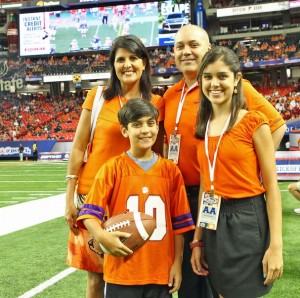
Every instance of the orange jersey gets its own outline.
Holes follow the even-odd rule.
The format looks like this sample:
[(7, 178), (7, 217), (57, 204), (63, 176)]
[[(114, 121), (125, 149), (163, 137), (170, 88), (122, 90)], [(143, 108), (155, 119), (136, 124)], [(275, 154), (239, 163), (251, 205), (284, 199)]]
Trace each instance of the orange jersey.
[(174, 260), (174, 234), (180, 234), (194, 229), (194, 225), (190, 211), (182, 176), (176, 165), (171, 161), (159, 157), (156, 163), (146, 172), (140, 167), (124, 152), (119, 156), (111, 159), (101, 167), (96, 176), (95, 181), (86, 199), (77, 221), (80, 227), (84, 227), (81, 220), (88, 218), (96, 218), (101, 222), (107, 207), (111, 216), (121, 213), (127, 210), (144, 212), (155, 217), (157, 222), (157, 226), (149, 241), (130, 256), (122, 258), (105, 255), (104, 266), (104, 277), (107, 282), (125, 285), (168, 284), (169, 272)]
[[(77, 192), (81, 194), (87, 194), (93, 182), (94, 177), (102, 164), (112, 157), (116, 156), (129, 149), (130, 146), (128, 138), (124, 138), (120, 131), (120, 127), (117, 115), (121, 107), (125, 102), (120, 103), (120, 98), (117, 96), (110, 100), (105, 100), (105, 101), (99, 114), (92, 144), (92, 149), (87, 162), (82, 169), (78, 183), (78, 188)], [(91, 111), (97, 90), (97, 86), (89, 92), (85, 101), (83, 104), (83, 108)], [(159, 122), (163, 117), (163, 101), (161, 97), (157, 95), (152, 95), (151, 102), (159, 109)]]
[[(200, 102), (199, 86), (197, 86), (189, 91), (186, 95), (178, 127), (178, 134), (181, 134), (180, 151), (178, 165), (183, 175), (185, 184), (189, 186), (195, 185), (199, 185), (199, 166), (197, 161), (196, 142), (194, 135), (194, 131), (196, 122), (196, 118)], [(285, 123), (282, 117), (270, 103), (252, 87), (249, 81), (243, 79), (243, 92), (245, 96), (248, 110), (257, 110), (263, 112), (267, 118), (272, 133), (274, 131)], [(174, 132), (176, 116), (182, 93), (182, 89), (184, 85), (184, 78), (182, 80), (167, 90), (163, 97), (165, 102), (165, 114), (164, 125), (168, 142), (170, 139), (170, 135)], [(189, 89), (185, 86), (185, 92)]]
[[(260, 181), (260, 169), (253, 142), (253, 135), (260, 126), (269, 123), (263, 113), (256, 111), (250, 111), (228, 132), (223, 135), (217, 154), (214, 178), (214, 183), (215, 193), (225, 198), (242, 198), (255, 196), (266, 192)], [(205, 191), (210, 191), (211, 184), (210, 180), (208, 160), (205, 151), (204, 140), (198, 140), (197, 153), (198, 159), (200, 166), (201, 178), (203, 179)], [(213, 137), (208, 137), (208, 147), (210, 162), (213, 163), (213, 156), (215, 152), (219, 138), (218, 135)]]

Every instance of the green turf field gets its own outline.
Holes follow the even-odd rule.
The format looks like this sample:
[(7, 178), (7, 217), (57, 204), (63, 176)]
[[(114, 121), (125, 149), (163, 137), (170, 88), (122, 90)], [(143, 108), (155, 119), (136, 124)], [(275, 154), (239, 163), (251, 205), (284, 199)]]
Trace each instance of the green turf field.
[(65, 192), (66, 162), (51, 163), (26, 161), (22, 162), (16, 161), (11, 162), (0, 162), (0, 208), (9, 205), (47, 197), (63, 193)]
[[(11, 298), (18, 297), (48, 280), (68, 268), (65, 263), (68, 229), (62, 217), (0, 237), (0, 298)], [(66, 172), (66, 163), (15, 162), (0, 162), (0, 188), (1, 192), (0, 201), (2, 207), (12, 204), (17, 204), (25, 201), (37, 199), (63, 193), (65, 188), (64, 179)], [(272, 291), (267, 297), (274, 298), (294, 298), (299, 297), (299, 276), (300, 260), (299, 256), (300, 238), (299, 232), (300, 218), (292, 212), (294, 208), (300, 207), (299, 203), (286, 191), (288, 182), (280, 182), (279, 185), (282, 193), (283, 211), (284, 262), (284, 275), (282, 279), (276, 282)], [(64, 298), (85, 296), (86, 275), (84, 272), (76, 271), (39, 293), (34, 297), (53, 297)]]

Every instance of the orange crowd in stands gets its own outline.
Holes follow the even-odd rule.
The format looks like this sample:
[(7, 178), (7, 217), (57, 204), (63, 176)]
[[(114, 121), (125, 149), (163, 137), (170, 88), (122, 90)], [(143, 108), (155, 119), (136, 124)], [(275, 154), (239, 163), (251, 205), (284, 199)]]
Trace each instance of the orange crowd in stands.
[(257, 38), (246, 39), (241, 41), (233, 42), (230, 40), (221, 40), (216, 44), (229, 47), (235, 51), (239, 57), (241, 62), (257, 62), (267, 60), (272, 60), (285, 59), (293, 57), (300, 57), (300, 35), (293, 35), (287, 36), (281, 35), (277, 35), (266, 38), (262, 38), (256, 39)]
[(11, 95), (1, 100), (0, 113), (0, 141), (25, 140), (44, 140), (48, 139), (67, 140), (73, 140), (74, 134), (77, 126), (82, 104), (84, 99), (83, 95), (72, 94), (68, 96), (53, 97), (36, 94), (28, 97), (21, 98)]
[[(71, 74), (94, 73), (109, 72), (109, 60), (108, 55), (100, 54), (92, 54), (94, 55), (67, 56), (57, 57), (51, 56), (48, 58), (26, 58), (8, 59), (7, 63), (9, 70), (4, 77), (7, 78), (21, 78), (25, 79), (34, 76), (41, 77), (47, 75), (64, 75)], [(171, 49), (159, 49), (157, 48), (149, 52), (152, 73), (154, 69), (175, 67), (175, 61)]]
[[(67, 56), (49, 56), (49, 58), (37, 58), (39, 59), (29, 58), (25, 59), (19, 58), (16, 60), (9, 59), (7, 63), (9, 67), (9, 72), (4, 76), (7, 78), (27, 78), (33, 76), (55, 75), (109, 72), (109, 68), (108, 55), (104, 54), (91, 54), (93, 55)], [(287, 36), (278, 35), (267, 38), (254, 39), (250, 42), (246, 40), (239, 41), (225, 40), (221, 40), (214, 44), (227, 46), (234, 50), (240, 58), (241, 62), (272, 60), (295, 57), (300, 57), (300, 34)], [(164, 49), (156, 49), (149, 51), (150, 62), (152, 71), (155, 69), (176, 67), (173, 53), (171, 47)]]
[(279, 111), (282, 116), (284, 120), (291, 120), (300, 117), (300, 90), (298, 85), (294, 84), (294, 85), (263, 88), (259, 85), (256, 85), (255, 88), (275, 107), (277, 111)]
[[(75, 94), (72, 93), (67, 96), (63, 95), (56, 97), (37, 95), (32, 95), (25, 98), (19, 98), (13, 95), (8, 96), (5, 98), (1, 99), (0, 112), (0, 141), (25, 140), (41, 140), (54, 139), (64, 141), (72, 141), (75, 133), (79, 118), (82, 104), (85, 98), (85, 93)], [(297, 85), (281, 86), (263, 88), (258, 84), (254, 84), (255, 88), (279, 111), (285, 120), (293, 119), (300, 116), (300, 90)], [(162, 96), (167, 89), (166, 85), (164, 88), (153, 88), (152, 92)]]

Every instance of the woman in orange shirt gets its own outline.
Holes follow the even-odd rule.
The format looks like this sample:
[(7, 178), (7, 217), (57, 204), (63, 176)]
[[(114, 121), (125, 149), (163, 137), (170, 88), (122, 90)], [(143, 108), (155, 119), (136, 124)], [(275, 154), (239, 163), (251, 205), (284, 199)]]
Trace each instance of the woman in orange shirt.
[[(283, 265), (282, 252), (282, 230), (281, 199), (277, 181), (274, 147), (270, 130), (266, 117), (258, 111), (248, 111), (244, 109), (245, 104), (242, 96), (240, 64), (238, 59), (234, 52), (224, 47), (215, 47), (204, 55), (199, 74), (199, 83), (202, 87), (200, 109), (199, 107), (196, 129), (196, 138), (198, 138), (197, 155), (200, 167), (201, 181), (199, 198), (201, 202), (199, 210), (197, 226), (191, 248), (193, 249), (191, 261), (193, 271), (199, 275), (208, 275), (214, 289), (219, 293), (220, 297), (247, 297), (252, 298), (262, 296), (270, 291), (273, 281), (281, 277)], [(263, 185), (259, 179), (262, 175)], [(201, 253), (204, 246), (204, 255)]]
[[(129, 149), (129, 141), (122, 136), (117, 116), (119, 110), (128, 99), (141, 97), (145, 100), (151, 101), (160, 111), (159, 122), (162, 118), (163, 101), (160, 96), (151, 94), (150, 65), (147, 50), (139, 38), (133, 35), (119, 36), (114, 42), (110, 54), (109, 60), (111, 71), (111, 77), (107, 87), (103, 92), (104, 102), (98, 117), (89, 155), (87, 162), (83, 162), (84, 155), (90, 137), (91, 117), (91, 112), (97, 88), (93, 88), (88, 94), (84, 103), (83, 108), (73, 143), (67, 170), (67, 185), (65, 218), (71, 230), (69, 237), (67, 261), (68, 265), (88, 272), (88, 279), (86, 297), (103, 297), (104, 282), (103, 277), (102, 259), (95, 251), (95, 244), (89, 233), (78, 228), (76, 221), (78, 212), (82, 203), (91, 187), (97, 172), (102, 164), (112, 157), (116, 156)], [(161, 133), (153, 150), (162, 154), (163, 140), (162, 129)], [(77, 198), (77, 207), (74, 203), (74, 193)]]

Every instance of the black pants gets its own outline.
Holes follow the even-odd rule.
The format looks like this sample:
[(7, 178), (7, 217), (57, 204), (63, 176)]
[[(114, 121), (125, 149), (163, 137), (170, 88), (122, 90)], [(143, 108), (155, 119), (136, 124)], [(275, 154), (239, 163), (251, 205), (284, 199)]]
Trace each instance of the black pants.
[(38, 155), (37, 151), (34, 151), (33, 154), (33, 161), (37, 161), (38, 159)]
[(166, 285), (149, 284), (145, 285), (129, 285), (131, 286), (124, 285), (120, 285), (108, 283), (106, 283), (105, 288), (105, 298), (172, 298), (172, 294), (169, 294), (169, 290), (170, 288)]

